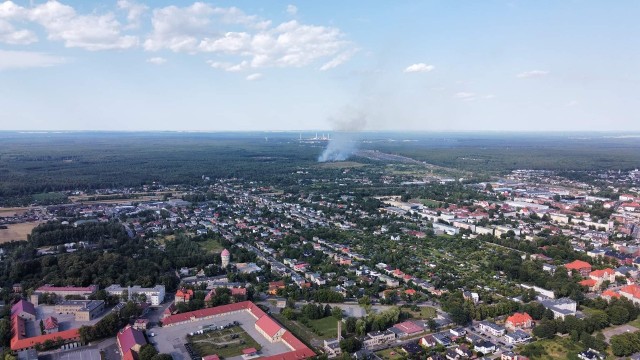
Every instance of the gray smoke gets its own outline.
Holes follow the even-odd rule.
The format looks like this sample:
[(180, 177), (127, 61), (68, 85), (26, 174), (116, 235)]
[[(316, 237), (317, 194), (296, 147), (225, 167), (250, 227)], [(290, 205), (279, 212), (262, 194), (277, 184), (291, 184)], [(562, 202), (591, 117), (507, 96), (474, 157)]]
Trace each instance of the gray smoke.
[(341, 115), (329, 119), (335, 132), (331, 134), (331, 138), (322, 154), (318, 158), (318, 162), (324, 162), (345, 161), (355, 153), (359, 145), (358, 136), (360, 131), (364, 130), (367, 124), (367, 117), (365, 113), (361, 111), (357, 111), (353, 109), (348, 108), (343, 110)]

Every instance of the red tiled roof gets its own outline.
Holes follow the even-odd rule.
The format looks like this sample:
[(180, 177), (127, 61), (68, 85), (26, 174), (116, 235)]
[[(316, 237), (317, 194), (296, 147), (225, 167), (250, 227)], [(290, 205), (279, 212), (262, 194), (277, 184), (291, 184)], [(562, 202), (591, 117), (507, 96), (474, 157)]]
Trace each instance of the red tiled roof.
[(132, 350), (129, 350), (125, 352), (123, 356), (123, 360), (138, 360), (138, 358), (137, 353)]
[(255, 326), (260, 329), (270, 337), (274, 337), (282, 328), (279, 324), (274, 321), (269, 315), (265, 315), (256, 320)]
[(231, 295), (234, 296), (246, 296), (247, 292), (247, 289), (245, 288), (231, 288)]
[(576, 270), (587, 269), (585, 268), (591, 269), (591, 265), (588, 263), (584, 261), (578, 260), (576, 260), (572, 262), (564, 265), (564, 267), (570, 270)]
[(636, 285), (638, 284), (632, 284), (634, 285), (629, 285), (624, 287), (620, 289), (620, 292), (623, 292), (631, 295), (632, 297), (640, 299), (640, 286)]
[(614, 270), (610, 268), (605, 268), (607, 269), (599, 270), (595, 270), (590, 273), (590, 277), (591, 276), (599, 278), (602, 278), (606, 276), (610, 276), (615, 274), (615, 272)]
[(214, 354), (215, 355), (209, 355), (202, 358), (202, 360), (220, 360), (218, 355)]
[(620, 294), (612, 290), (608, 289), (609, 290), (604, 291), (601, 296), (603, 297), (620, 298), (621, 296)]
[(588, 287), (592, 287), (596, 285), (597, 283), (597, 281), (593, 279), (587, 279), (579, 282), (580, 285)]
[(70, 340), (80, 340), (79, 329), (73, 329), (29, 338), (26, 337), (25, 320), (17, 316), (12, 316), (12, 328), (13, 336), (11, 339), (10, 345), (11, 349), (15, 351), (34, 347), (38, 344), (41, 344), (48, 340), (54, 341), (59, 339), (67, 341)]
[(515, 325), (522, 324), (533, 320), (529, 314), (525, 312), (521, 313), (516, 312), (511, 316), (510, 316), (506, 319), (506, 323), (511, 323)]
[(411, 334), (419, 332), (424, 330), (421, 327), (410, 321), (406, 321), (395, 325), (393, 326), (407, 334)]
[(58, 321), (56, 317), (50, 316), (51, 317), (47, 317), (44, 321), (44, 326), (45, 330), (50, 330), (59, 328), (58, 327)]
[(141, 346), (147, 344), (146, 338), (142, 332), (131, 327), (127, 326), (117, 334), (117, 342), (123, 353), (131, 349), (136, 345), (140, 345)]

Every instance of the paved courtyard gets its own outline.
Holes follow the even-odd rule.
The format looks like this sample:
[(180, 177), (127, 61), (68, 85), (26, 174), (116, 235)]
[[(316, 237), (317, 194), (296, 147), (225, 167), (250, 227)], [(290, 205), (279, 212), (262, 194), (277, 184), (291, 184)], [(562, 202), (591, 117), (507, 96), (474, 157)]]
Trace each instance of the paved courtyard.
[[(184, 346), (186, 342), (186, 334), (200, 330), (202, 326), (213, 325), (222, 326), (234, 321), (238, 321), (242, 329), (262, 346), (261, 353), (262, 356), (270, 356), (291, 351), (283, 342), (271, 343), (255, 329), (255, 320), (248, 312), (245, 311), (232, 314), (227, 314), (210, 319), (206, 319), (167, 327), (155, 328), (149, 331), (155, 333), (155, 336), (148, 339), (155, 345), (159, 352), (171, 354), (175, 360), (187, 360), (190, 358)], [(235, 360), (235, 358), (230, 359)]]
[(619, 335), (624, 333), (629, 332), (633, 333), (638, 331), (638, 329), (637, 328), (630, 325), (623, 325), (612, 328), (603, 330), (603, 334), (607, 340), (605, 341), (609, 341), (611, 337), (615, 335)]

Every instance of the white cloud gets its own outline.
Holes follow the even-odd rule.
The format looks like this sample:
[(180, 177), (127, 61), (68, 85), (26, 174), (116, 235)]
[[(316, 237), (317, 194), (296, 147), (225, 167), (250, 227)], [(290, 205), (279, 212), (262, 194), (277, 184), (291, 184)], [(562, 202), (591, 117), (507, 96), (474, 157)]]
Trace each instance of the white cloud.
[(24, 29), (20, 30), (17, 29), (10, 23), (1, 19), (0, 20), (0, 43), (4, 43), (12, 45), (27, 45), (32, 43), (37, 42), (38, 38), (32, 31)]
[(298, 9), (295, 5), (289, 4), (286, 9), (286, 11), (289, 15), (294, 16), (297, 14), (298, 10)]
[(243, 61), (239, 63), (236, 64), (228, 62), (224, 62), (208, 61), (207, 63), (213, 68), (217, 69), (221, 69), (230, 72), (237, 72), (242, 71), (248, 68), (249, 68), (249, 62), (247, 61)]
[(327, 62), (320, 67), (320, 71), (325, 71), (336, 67), (351, 59), (352, 56), (357, 52), (358, 52), (358, 49), (352, 49), (346, 51), (339, 54), (328, 62)]
[(127, 11), (127, 17), (128, 25), (125, 27), (128, 29), (135, 29), (140, 27), (141, 23), (141, 18), (144, 13), (150, 8), (143, 4), (136, 3), (132, 1), (126, 0), (118, 0), (117, 5), (119, 9)]
[(459, 92), (454, 95), (454, 98), (460, 99), (464, 101), (472, 101), (476, 99), (477, 97), (476, 93), (470, 92)]
[(406, 73), (425, 72), (429, 72), (433, 70), (434, 70), (435, 67), (433, 65), (429, 65), (424, 63), (417, 63), (411, 65), (404, 69), (405, 74)]
[(49, 67), (66, 63), (67, 59), (61, 57), (39, 52), (17, 51), (0, 50), (0, 70), (2, 70), (32, 68)]
[(543, 77), (548, 75), (549, 73), (548, 71), (540, 70), (530, 70), (532, 71), (527, 71), (520, 73), (515, 76), (518, 78), (528, 78)]
[(167, 60), (166, 58), (158, 57), (153, 57), (146, 60), (148, 61), (146, 62), (157, 65), (161, 65), (167, 62)]
[(63, 41), (66, 47), (77, 47), (93, 51), (97, 50), (124, 49), (135, 47), (138, 42), (137, 37), (122, 34), (122, 27), (113, 13), (84, 15), (80, 15), (70, 6), (62, 4), (57, 1), (53, 0), (28, 9), (23, 8), (23, 12), (26, 11), (26, 17), (31, 21), (43, 26), (47, 33), (48, 40)]
[(246, 80), (251, 81), (255, 81), (260, 79), (264, 76), (260, 73), (255, 73), (248, 75), (246, 78)]
[(579, 105), (579, 101), (576, 100), (572, 100), (566, 103), (567, 108), (568, 107), (574, 107), (578, 105)]

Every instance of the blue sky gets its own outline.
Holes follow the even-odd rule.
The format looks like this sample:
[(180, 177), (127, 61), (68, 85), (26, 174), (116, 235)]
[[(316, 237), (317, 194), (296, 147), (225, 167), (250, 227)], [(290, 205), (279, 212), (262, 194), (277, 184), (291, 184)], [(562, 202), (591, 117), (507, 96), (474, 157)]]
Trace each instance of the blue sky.
[(0, 130), (286, 130), (329, 129), (333, 130), (540, 131), (595, 130), (640, 131), (638, 111), (640, 96), (640, 3), (636, 1), (334, 1), (311, 2), (251, 1), (190, 2), (184, 1), (26, 1), (0, 2)]

